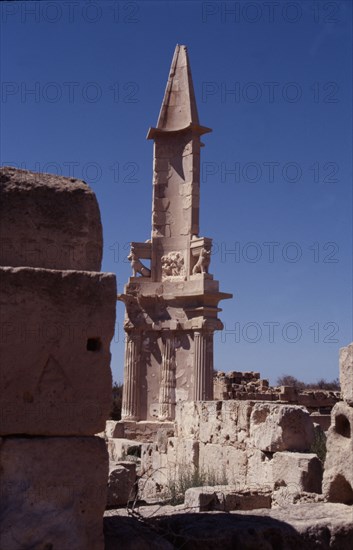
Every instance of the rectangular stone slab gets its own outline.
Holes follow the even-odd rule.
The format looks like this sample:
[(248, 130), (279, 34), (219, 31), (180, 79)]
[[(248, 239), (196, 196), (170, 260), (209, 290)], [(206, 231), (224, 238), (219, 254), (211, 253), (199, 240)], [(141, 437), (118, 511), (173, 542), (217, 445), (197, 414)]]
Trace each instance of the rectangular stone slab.
[(13, 437), (0, 438), (0, 481), (1, 493), (0, 516), (0, 548), (6, 550), (32, 549), (37, 550), (52, 549), (89, 550), (103, 550), (103, 516), (107, 497), (108, 457), (104, 440), (98, 437), (33, 437), (29, 438)]
[(22, 434), (35, 435), (93, 435), (103, 430), (110, 411), (112, 379), (110, 368), (110, 342), (114, 334), (116, 293), (115, 275), (91, 272), (64, 271), (25, 267), (21, 268), (0, 268), (0, 298), (1, 308), (0, 341), (0, 435)]
[(23, 266), (40, 267), (50, 269), (63, 269), (97, 271), (101, 270), (101, 264), (103, 247), (102, 228), (98, 203), (94, 193), (84, 181), (50, 174), (32, 172), (11, 167), (0, 167), (0, 265), (18, 267)]

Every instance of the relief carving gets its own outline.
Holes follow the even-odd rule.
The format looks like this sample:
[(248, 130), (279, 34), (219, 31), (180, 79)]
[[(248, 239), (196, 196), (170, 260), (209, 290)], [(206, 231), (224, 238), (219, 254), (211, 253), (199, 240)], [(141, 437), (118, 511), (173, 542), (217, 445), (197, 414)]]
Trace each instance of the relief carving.
[(185, 276), (185, 271), (184, 258), (181, 252), (177, 251), (172, 251), (167, 254), (163, 255), (161, 259), (162, 269), (162, 279), (173, 277), (184, 278)]

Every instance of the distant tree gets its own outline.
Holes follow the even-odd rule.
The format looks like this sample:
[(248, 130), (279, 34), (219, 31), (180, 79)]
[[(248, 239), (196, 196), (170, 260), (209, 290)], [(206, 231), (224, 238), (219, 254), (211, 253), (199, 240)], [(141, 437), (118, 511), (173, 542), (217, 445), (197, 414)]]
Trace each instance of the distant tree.
[(302, 389), (305, 387), (305, 383), (299, 380), (293, 376), (291, 375), (285, 374), (280, 377), (277, 380), (276, 384), (279, 386), (288, 386), (293, 387), (297, 389)]
[(114, 382), (112, 392), (112, 407), (110, 415), (110, 419), (115, 420), (120, 420), (121, 418), (122, 400), (123, 388), (123, 384), (121, 383)]
[(331, 381), (327, 381), (327, 380), (322, 378), (318, 380), (315, 384), (309, 384), (307, 385), (311, 387), (309, 388), (327, 390), (340, 391), (340, 386), (339, 379), (337, 378)]
[(326, 379), (322, 378), (314, 383), (306, 383), (298, 379), (291, 375), (285, 374), (278, 378), (276, 384), (279, 386), (290, 386), (295, 388), (299, 390), (304, 389), (318, 389), (336, 391), (340, 391), (340, 386), (338, 378), (331, 381), (327, 381)]

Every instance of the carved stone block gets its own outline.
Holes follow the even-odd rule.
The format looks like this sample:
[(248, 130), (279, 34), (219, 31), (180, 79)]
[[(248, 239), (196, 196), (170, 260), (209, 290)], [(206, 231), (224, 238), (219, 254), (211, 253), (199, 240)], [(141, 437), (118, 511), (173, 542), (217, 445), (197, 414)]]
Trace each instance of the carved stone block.
[(0, 435), (17, 434), (46, 435), (92, 435), (104, 430), (106, 419), (109, 415), (111, 404), (110, 342), (114, 334), (116, 285), (115, 275), (90, 272), (62, 271), (24, 267), (20, 268), (0, 268), (0, 300), (2, 304), (2, 319), (0, 341), (1, 366), (0, 377)]

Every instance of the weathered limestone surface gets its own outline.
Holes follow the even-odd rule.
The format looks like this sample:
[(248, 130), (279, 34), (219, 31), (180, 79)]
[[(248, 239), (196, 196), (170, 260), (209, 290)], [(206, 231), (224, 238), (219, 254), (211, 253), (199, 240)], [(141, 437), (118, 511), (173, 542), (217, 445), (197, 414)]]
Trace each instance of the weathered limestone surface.
[(341, 387), (342, 399), (347, 402), (351, 406), (353, 406), (353, 343), (340, 349), (340, 383)]
[(99, 209), (95, 195), (85, 182), (72, 178), (67, 178), (49, 174), (37, 173), (4, 166), (0, 170), (0, 266), (28, 266), (52, 269), (100, 271), (101, 265), (103, 240)]
[(165, 436), (172, 437), (174, 434), (174, 422), (133, 422), (123, 421), (124, 431), (124, 437), (126, 438), (135, 440), (143, 442), (152, 442), (156, 436), (157, 437)]
[(252, 443), (256, 448), (266, 452), (287, 451), (308, 451), (314, 437), (313, 423), (308, 412), (304, 407), (292, 405), (281, 405), (269, 403), (256, 403), (253, 408), (250, 421), (250, 435)]
[(12, 438), (4, 437), (0, 441), (1, 499), (0, 504), (0, 548), (4, 550), (18, 550), (23, 548), (37, 550), (50, 549), (61, 549), (80, 550), (85, 549), (104, 550), (102, 520), (107, 499), (106, 486), (108, 474), (108, 457), (104, 441), (97, 437), (50, 437)]
[[(286, 452), (278, 452), (273, 455), (271, 467), (272, 467), (273, 485), (275, 489), (282, 486), (290, 487), (291, 491), (304, 492), (321, 493), (321, 487), (323, 470), (322, 465), (316, 454), (308, 453)], [(260, 484), (260, 477), (258, 481)]]
[(126, 461), (122, 461), (115, 464), (110, 463), (108, 485), (107, 506), (112, 507), (127, 506), (128, 502), (135, 498), (136, 467), (135, 463)]
[[(180, 402), (176, 409), (176, 436), (158, 442), (156, 437), (152, 443), (142, 444), (141, 463), (149, 495), (153, 495), (153, 482), (160, 493), (167, 487), (170, 481), (177, 481), (183, 476), (191, 476), (196, 473), (215, 483), (235, 485), (239, 491), (247, 488), (256, 492), (263, 490), (273, 491), (285, 487), (292, 492), (314, 492), (321, 493), (322, 469), (321, 463), (315, 454), (288, 451), (287, 449), (300, 447), (306, 452), (313, 433), (313, 425), (310, 415), (303, 407), (247, 401)], [(304, 442), (300, 442), (298, 430), (302, 432)], [(275, 452), (268, 449), (280, 449)]]
[(247, 469), (246, 486), (255, 489), (260, 487), (264, 489), (265, 488), (273, 490), (275, 485), (273, 471), (273, 453), (265, 453), (251, 446), (247, 451)]
[(237, 548), (247, 550), (282, 550), (351, 550), (353, 534), (353, 521), (352, 508), (342, 504), (322, 503), (311, 503), (272, 509), (258, 509), (250, 511), (239, 511), (227, 513), (217, 512), (191, 513), (185, 514), (181, 507), (171, 508), (163, 513), (159, 506), (139, 508), (139, 512), (145, 517), (143, 522), (126, 516), (128, 512), (121, 510), (122, 517), (108, 511), (105, 521), (106, 550), (114, 550), (118, 547), (127, 550), (138, 548), (152, 548), (168, 550), (175, 547), (174, 543), (183, 548), (198, 548), (208, 550), (219, 548), (230, 550)]
[(143, 444), (141, 442), (133, 441), (127, 439), (117, 438), (109, 438), (107, 445), (109, 456), (111, 461), (115, 462), (124, 460), (127, 455), (136, 456), (140, 456), (141, 452), (141, 448)]
[(208, 473), (211, 477), (215, 478), (217, 483), (226, 483), (235, 484), (239, 487), (245, 487), (247, 483), (248, 469), (247, 453), (242, 449), (230, 445), (214, 444), (200, 444), (199, 459), (199, 466), (202, 472)]
[(332, 410), (332, 422), (328, 432), (326, 445), (327, 447), (327, 453), (325, 463), (323, 481), (323, 492), (328, 501), (335, 502), (339, 502), (349, 504), (353, 504), (353, 407), (351, 407), (345, 402), (338, 402)]
[(226, 401), (194, 402), (179, 403), (176, 412), (176, 435), (180, 437), (191, 437), (199, 440), (203, 443), (213, 443), (226, 444), (243, 443), (250, 433), (250, 416), (254, 402), (248, 401)]
[(0, 348), (2, 364), (0, 375), (0, 434), (67, 435), (92, 435), (105, 429), (105, 420), (109, 415), (111, 404), (110, 342), (114, 333), (116, 288), (115, 275), (102, 273), (52, 270), (25, 267), (21, 268), (3, 267), (0, 271), (0, 294), (2, 317)]

